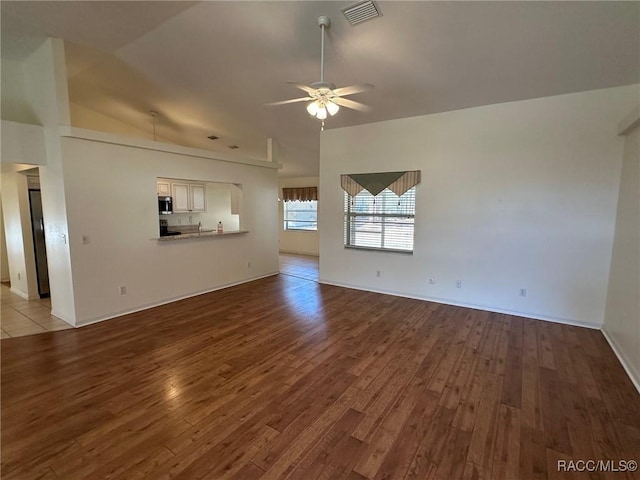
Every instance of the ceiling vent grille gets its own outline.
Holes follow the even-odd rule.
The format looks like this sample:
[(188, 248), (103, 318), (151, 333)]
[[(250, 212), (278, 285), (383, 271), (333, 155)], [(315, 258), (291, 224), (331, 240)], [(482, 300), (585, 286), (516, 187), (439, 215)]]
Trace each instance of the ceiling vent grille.
[(367, 0), (350, 6), (342, 10), (342, 12), (350, 23), (351, 25), (355, 25), (382, 15), (372, 0)]

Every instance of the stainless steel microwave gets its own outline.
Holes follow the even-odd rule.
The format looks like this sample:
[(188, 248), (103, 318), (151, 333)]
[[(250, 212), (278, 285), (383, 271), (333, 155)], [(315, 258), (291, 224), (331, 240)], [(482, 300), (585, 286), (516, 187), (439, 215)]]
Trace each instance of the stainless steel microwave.
[(158, 196), (158, 206), (159, 214), (173, 214), (173, 200), (171, 196)]

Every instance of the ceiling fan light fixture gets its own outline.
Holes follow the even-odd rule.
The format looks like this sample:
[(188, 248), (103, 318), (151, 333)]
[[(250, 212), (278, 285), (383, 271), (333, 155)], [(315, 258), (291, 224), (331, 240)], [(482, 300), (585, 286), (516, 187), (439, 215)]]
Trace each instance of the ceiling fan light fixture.
[(328, 112), (331, 116), (334, 116), (339, 110), (339, 105), (338, 105), (332, 101), (328, 101), (326, 105), (326, 108)]
[(327, 118), (327, 109), (323, 106), (319, 108), (317, 113), (316, 116), (318, 119), (323, 120)]
[[(369, 84), (360, 84), (337, 88), (332, 83), (324, 81), (324, 54), (325, 32), (327, 28), (331, 25), (330, 19), (325, 16), (320, 16), (317, 23), (321, 30), (320, 75), (320, 80), (307, 85), (294, 82), (286, 82), (305, 92), (307, 96), (288, 100), (269, 103), (265, 104), (270, 106), (281, 105), (302, 102), (306, 102), (306, 110), (312, 116), (324, 122), (328, 115), (334, 116), (340, 110), (340, 106), (350, 109), (365, 111), (371, 110), (368, 106), (363, 104), (343, 97), (352, 95), (366, 91), (374, 87)], [(366, 3), (373, 5), (372, 0), (366, 0)]]
[(310, 115), (315, 116), (317, 115), (319, 108), (318, 102), (315, 100), (314, 100), (307, 105), (307, 110)]

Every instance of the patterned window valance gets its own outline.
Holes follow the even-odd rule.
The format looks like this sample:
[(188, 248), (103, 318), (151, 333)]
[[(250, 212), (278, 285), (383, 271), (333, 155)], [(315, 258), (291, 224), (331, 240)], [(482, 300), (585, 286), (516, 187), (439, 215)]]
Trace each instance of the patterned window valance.
[(318, 187), (299, 187), (297, 188), (283, 188), (283, 201), (318, 201)]
[(387, 188), (392, 191), (398, 196), (402, 195), (421, 181), (421, 170), (415, 171), (391, 172), (359, 174), (345, 174), (341, 175), (341, 187), (351, 196), (355, 196), (364, 189), (370, 192), (374, 197)]

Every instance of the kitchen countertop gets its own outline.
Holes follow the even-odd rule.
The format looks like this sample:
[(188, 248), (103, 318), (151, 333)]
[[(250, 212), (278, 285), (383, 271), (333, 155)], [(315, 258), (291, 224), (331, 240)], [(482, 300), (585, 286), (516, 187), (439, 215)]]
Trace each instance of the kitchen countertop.
[(178, 235), (158, 237), (158, 241), (173, 241), (194, 238), (208, 238), (225, 236), (242, 234), (250, 232), (246, 230), (232, 231), (226, 231), (222, 233), (218, 233), (214, 230), (204, 230), (201, 232), (189, 233), (185, 233)]

